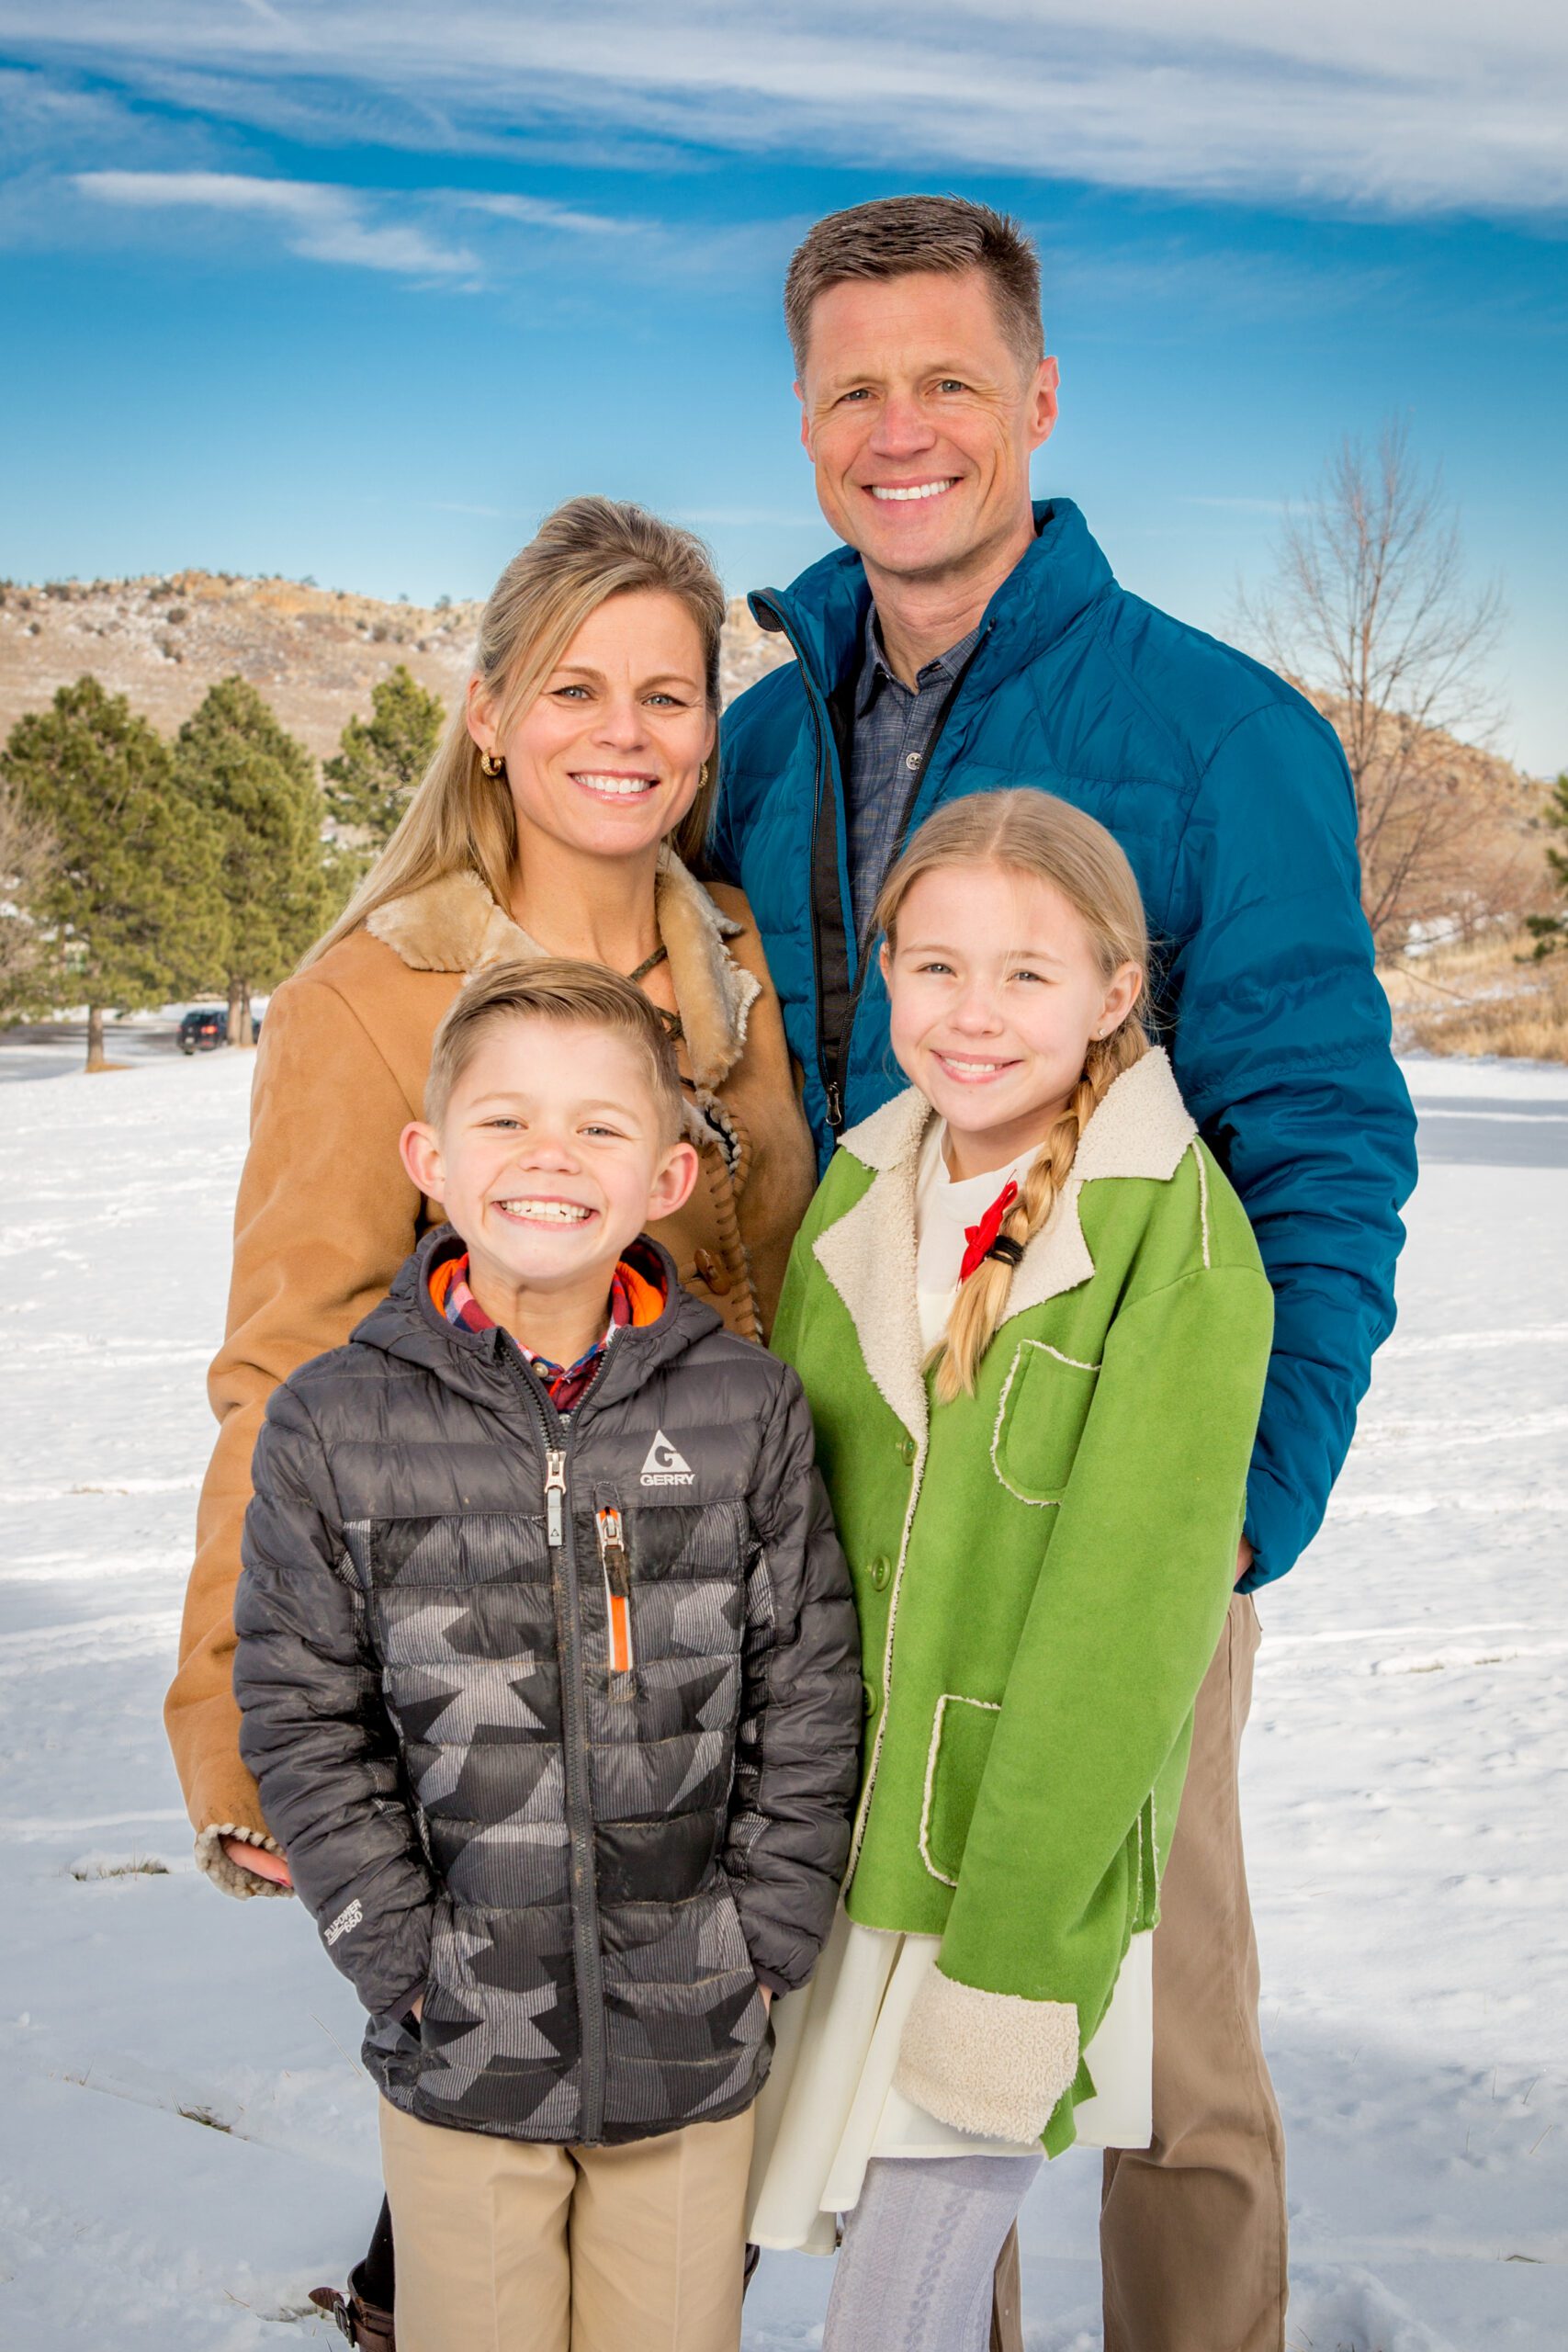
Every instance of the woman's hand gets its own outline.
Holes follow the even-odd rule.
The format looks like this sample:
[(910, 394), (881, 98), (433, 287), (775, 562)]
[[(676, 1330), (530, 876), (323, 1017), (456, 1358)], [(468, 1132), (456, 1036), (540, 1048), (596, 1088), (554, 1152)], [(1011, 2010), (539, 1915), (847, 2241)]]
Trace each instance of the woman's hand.
[(771, 2009), (771, 2004), (773, 1996), (772, 1989), (766, 1985), (759, 1983), (758, 1988), (763, 2004), (765, 2014)]
[(285, 1889), (292, 1890), (292, 1881), (284, 1855), (233, 1837), (225, 1837), (220, 1841), (223, 1853), (231, 1863)]

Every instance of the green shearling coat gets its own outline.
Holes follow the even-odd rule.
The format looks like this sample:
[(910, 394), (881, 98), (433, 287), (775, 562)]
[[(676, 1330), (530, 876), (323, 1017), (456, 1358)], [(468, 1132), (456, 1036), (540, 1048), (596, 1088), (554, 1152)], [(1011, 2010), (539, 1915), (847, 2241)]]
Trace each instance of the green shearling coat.
[(939, 1966), (923, 1986), (900, 2046), (899, 2087), (961, 2130), (1060, 2149), (1073, 2139), (1072, 2107), (1093, 2090), (1080, 2054), (1104, 2017), (1133, 1933), (1154, 1928), (1199, 1692), (1233, 1589), (1248, 1465), (1270, 1346), (1273, 1300), (1245, 1213), (1183, 1105), (1165, 1054), (1156, 1049), (1115, 1080), (1089, 1122), (1053, 1216), (1027, 1249), (972, 1396), (935, 1405), (916, 1319), (915, 1187), (930, 1105), (906, 1091), (843, 1139), (795, 1245), (773, 1343), (804, 1380), (860, 1613), (866, 1715), (863, 1781), (846, 1890), (850, 1917), (866, 1927), (941, 1936)]

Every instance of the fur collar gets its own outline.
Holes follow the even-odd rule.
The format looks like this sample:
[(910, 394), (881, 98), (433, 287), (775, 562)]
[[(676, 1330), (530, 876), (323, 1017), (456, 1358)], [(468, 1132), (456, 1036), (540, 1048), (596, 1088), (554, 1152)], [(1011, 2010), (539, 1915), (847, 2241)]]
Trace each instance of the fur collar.
[[(924, 1440), (929, 1414), (916, 1298), (915, 1195), (920, 1149), (932, 1113), (924, 1097), (910, 1088), (845, 1135), (840, 1147), (874, 1171), (874, 1182), (854, 1206), (820, 1234), (814, 1253), (852, 1316), (868, 1372), (889, 1406), (915, 1438)], [(1043, 1228), (1032, 1240), (1011, 1283), (1004, 1324), (1091, 1278), (1095, 1270), (1078, 1214), (1077, 1196), (1086, 1182), (1123, 1177), (1169, 1181), (1196, 1135), (1196, 1125), (1182, 1101), (1166, 1052), (1156, 1047), (1118, 1078), (1107, 1091), (1081, 1136), (1071, 1171)]]
[[(761, 992), (761, 982), (730, 956), (726, 943), (745, 927), (724, 913), (672, 852), (663, 853), (656, 885), (656, 911), (696, 1086), (709, 1091), (724, 1083), (743, 1051), (750, 1010)], [(476, 871), (459, 869), (374, 910), (365, 927), (412, 969), (469, 974), (504, 956), (539, 956), (546, 953), (495, 900)]]

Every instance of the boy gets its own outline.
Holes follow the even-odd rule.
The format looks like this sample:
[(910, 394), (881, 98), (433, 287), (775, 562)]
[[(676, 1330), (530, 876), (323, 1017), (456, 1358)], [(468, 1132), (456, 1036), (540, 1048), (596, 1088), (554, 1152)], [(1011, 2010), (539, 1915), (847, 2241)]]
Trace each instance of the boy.
[(600, 967), (549, 959), (490, 967), (462, 991), (435, 1036), (423, 1120), (401, 1137), (412, 1179), (446, 1211), (347, 1345), (304, 1366), (274, 1396), (257, 1451), (236, 1615), (243, 1752), (321, 1939), (371, 2014), (364, 2057), (381, 2091), (382, 2150), (396, 2238), (400, 2352), (733, 2352), (739, 2339), (742, 2220), (754, 2098), (770, 2059), (769, 1996), (807, 1978), (832, 1915), (855, 1781), (862, 1700), (848, 1577), (813, 1462), (812, 1423), (794, 1373), (723, 1329), (640, 1228), (677, 1209), (698, 1177), (670, 1037), (637, 988)]

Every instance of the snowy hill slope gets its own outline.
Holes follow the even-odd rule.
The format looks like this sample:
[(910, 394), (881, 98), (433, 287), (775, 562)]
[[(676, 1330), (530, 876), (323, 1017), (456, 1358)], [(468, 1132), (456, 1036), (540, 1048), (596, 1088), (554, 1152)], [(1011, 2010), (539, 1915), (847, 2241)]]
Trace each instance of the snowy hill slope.
[[(1266, 1978), (1266, 2026), (1289, 2130), (1295, 2268), (1292, 2352), (1546, 2352), (1568, 2340), (1568, 1879), (1562, 1841), (1568, 1632), (1561, 1598), (1568, 1510), (1568, 1248), (1561, 1210), (1568, 1156), (1568, 1071), (1416, 1063), (1426, 1166), (1403, 1277), (1403, 1309), (1326, 1530), (1295, 1575), (1264, 1598), (1265, 1644), (1247, 1759), (1248, 1833)], [(97, 1079), (53, 1078), (4, 1087), (0, 1431), (0, 1848), (7, 1885), (0, 1957), (0, 2342), (21, 2352), (237, 2352), (339, 2340), (306, 2312), (305, 2292), (360, 2252), (378, 2200), (371, 2093), (356, 2064), (356, 2008), (288, 1902), (228, 1903), (198, 1879), (159, 1722), (209, 1430), (201, 1378), (222, 1314), (231, 1201), (243, 1148), (249, 1057), (227, 1054)], [(1033, 2352), (1087, 2352), (1097, 2344), (1094, 2160), (1075, 2152), (1043, 2177), (1025, 2213), (1026, 2311)], [(748, 2304), (748, 2352), (814, 2345), (827, 2288), (824, 2266), (772, 2258)]]

